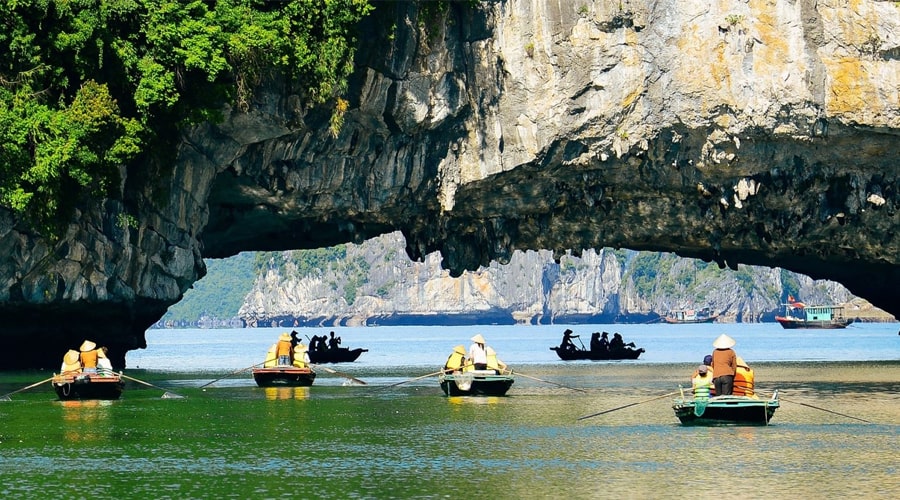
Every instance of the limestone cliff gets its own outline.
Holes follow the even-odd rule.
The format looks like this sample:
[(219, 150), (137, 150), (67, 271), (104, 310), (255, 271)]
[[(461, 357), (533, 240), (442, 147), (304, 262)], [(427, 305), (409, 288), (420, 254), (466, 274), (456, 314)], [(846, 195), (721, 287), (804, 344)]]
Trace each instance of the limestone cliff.
[(51, 246), (0, 213), (0, 305), (4, 318), (2, 334), (26, 365), (56, 366), (62, 352), (88, 336), (114, 348), (121, 366), (125, 350), (143, 346), (143, 331), (204, 272), (202, 257), (224, 257), (240, 251), (315, 248), (401, 230), (413, 259), (439, 250), (451, 274), (511, 259), (515, 250), (549, 250), (558, 255), (605, 247), (671, 251), (733, 267), (739, 263), (779, 267), (837, 281), (895, 315), (899, 313), (898, 156), (900, 144), (900, 8), (894, 0), (638, 0), (606, 1), (509, 0), (449, 4), (449, 9), (423, 17), (413, 2), (378, 2), (376, 13), (365, 22), (343, 127), (337, 138), (328, 133), (328, 110), (307, 109), (283, 82), (267, 81), (248, 113), (229, 112), (225, 121), (185, 131), (174, 162), (147, 178), (127, 178), (120, 199), (83, 208), (63, 240)]
[(762, 267), (743, 266), (739, 272), (669, 255), (620, 251), (586, 250), (580, 258), (565, 254), (556, 263), (550, 251), (515, 252), (507, 265), (492, 264), (454, 278), (440, 268), (439, 255), (433, 253), (420, 262), (411, 262), (402, 252), (404, 242), (398, 232), (368, 240), (360, 245), (347, 245), (342, 257), (311, 269), (303, 252), (270, 253), (236, 316), (249, 326), (310, 326), (422, 324), (495, 324), (610, 323), (617, 322), (654, 323), (671, 310), (709, 308), (720, 315), (720, 322), (743, 322), (774, 321), (774, 315), (782, 313), (786, 288), (809, 304), (843, 303), (853, 298), (842, 285)]

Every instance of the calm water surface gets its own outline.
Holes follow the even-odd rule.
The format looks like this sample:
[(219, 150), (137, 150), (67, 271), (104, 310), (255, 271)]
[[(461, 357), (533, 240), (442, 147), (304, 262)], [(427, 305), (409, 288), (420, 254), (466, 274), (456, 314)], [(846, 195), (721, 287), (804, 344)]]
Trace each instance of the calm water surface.
[[(900, 338), (897, 324), (855, 325), (840, 332), (785, 332), (775, 325), (605, 325), (572, 327), (587, 344), (591, 331), (618, 331), (647, 350), (640, 360), (623, 362), (561, 362), (548, 347), (558, 343), (563, 327), (334, 328), (347, 346), (369, 348), (355, 364), (327, 365), (333, 370), (365, 380), (369, 385), (350, 385), (346, 378), (321, 370), (313, 388), (258, 389), (246, 371), (226, 376), (260, 361), (282, 329), (149, 331), (148, 349), (129, 353), (127, 374), (163, 389), (129, 383), (121, 400), (112, 402), (58, 402), (47, 383), (0, 403), (0, 496), (7, 498), (46, 498), (50, 493), (111, 498), (273, 498), (287, 495), (316, 498), (468, 498), (473, 488), (486, 498), (656, 498), (706, 495), (728, 498), (900, 498), (898, 459), (900, 427)], [(736, 351), (755, 367), (759, 392), (768, 395), (778, 388), (783, 403), (768, 427), (681, 428), (671, 409), (671, 398), (722, 331), (737, 339)], [(506, 398), (446, 398), (433, 377), (387, 387), (437, 370), (455, 344), (465, 344), (478, 331), (520, 375)], [(49, 377), (45, 372), (0, 373), (0, 393), (4, 394)], [(634, 403), (639, 404), (583, 420), (577, 418)], [(328, 329), (298, 329), (304, 335), (327, 333)], [(163, 399), (166, 392), (185, 398)]]

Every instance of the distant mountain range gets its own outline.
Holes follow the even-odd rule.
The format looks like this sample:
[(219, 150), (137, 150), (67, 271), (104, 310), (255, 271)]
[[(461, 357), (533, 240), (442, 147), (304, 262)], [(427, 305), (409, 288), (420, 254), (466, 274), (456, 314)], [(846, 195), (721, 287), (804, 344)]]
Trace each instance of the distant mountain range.
[(347, 244), (324, 249), (277, 252), (243, 253), (228, 259), (206, 261), (208, 272), (159, 322), (157, 327), (197, 327), (379, 325), (400, 324), (629, 323), (657, 321), (670, 310), (709, 308), (720, 315), (718, 322), (772, 322), (789, 294), (813, 305), (852, 302), (861, 316), (878, 317), (880, 313), (836, 282), (818, 281), (785, 270), (741, 265), (736, 271), (698, 260), (680, 258), (672, 254), (609, 249), (584, 251), (581, 256), (563, 255), (556, 260), (550, 251), (516, 252), (507, 265), (493, 264), (455, 278), (440, 267), (440, 254), (429, 255), (424, 262), (411, 262), (405, 253), (402, 235), (393, 232), (357, 245)]

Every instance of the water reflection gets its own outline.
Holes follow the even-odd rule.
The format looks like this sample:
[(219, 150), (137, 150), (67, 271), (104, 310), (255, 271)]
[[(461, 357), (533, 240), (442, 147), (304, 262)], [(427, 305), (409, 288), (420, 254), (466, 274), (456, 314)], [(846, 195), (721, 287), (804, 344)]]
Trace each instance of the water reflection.
[(109, 420), (111, 408), (115, 401), (109, 400), (68, 400), (59, 402), (63, 409), (64, 438), (71, 443), (86, 443), (109, 440)]
[(286, 400), (290, 399), (301, 400), (309, 399), (310, 395), (310, 387), (265, 387), (264, 390), (265, 396), (267, 400)]
[(451, 407), (469, 404), (470, 405), (495, 405), (499, 403), (501, 398), (496, 396), (475, 397), (469, 396), (452, 396), (444, 398), (449, 402)]

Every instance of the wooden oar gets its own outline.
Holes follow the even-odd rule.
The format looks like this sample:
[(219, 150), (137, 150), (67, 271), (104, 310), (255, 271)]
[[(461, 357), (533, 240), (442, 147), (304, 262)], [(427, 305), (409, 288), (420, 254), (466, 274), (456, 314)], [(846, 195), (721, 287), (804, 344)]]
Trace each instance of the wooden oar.
[(588, 415), (583, 416), (578, 418), (577, 420), (582, 420), (590, 418), (608, 413), (630, 407), (650, 402), (664, 398), (673, 396), (679, 394), (679, 392), (674, 392), (656, 397), (638, 402), (632, 403), (618, 407)]
[(11, 392), (0, 397), (0, 401), (11, 401), (10, 396), (17, 393), (30, 389), (51, 381), (55, 377), (51, 377), (44, 380), (30, 385), (17, 390)]
[(837, 415), (856, 420), (866, 423), (874, 423), (867, 420), (852, 416), (830, 410), (812, 405), (805, 403), (784, 398), (779, 396), (778, 400), (783, 400), (791, 403), (800, 405), (808, 407)]
[(164, 393), (162, 396), (163, 399), (177, 399), (184, 398), (184, 396), (174, 393), (162, 388), (144, 381), (126, 375), (122, 373), (118, 374), (122, 377), (147, 386), (164, 391)]
[(355, 383), (362, 385), (367, 385), (367, 383), (361, 380), (344, 373), (332, 369), (321, 365), (315, 365), (311, 363), (309, 365), (316, 369), (321, 369), (333, 374), (335, 374), (348, 379)]
[(535, 377), (516, 371), (510, 370), (510, 374), (515, 375), (522, 376), (530, 379), (549, 384), (564, 388), (571, 390), (580, 392), (587, 393), (585, 390), (568, 386), (550, 381), (545, 380)]
[(267, 360), (261, 363), (257, 363), (248, 367), (237, 370), (217, 379), (202, 385), (198, 387), (202, 389), (214, 383), (237, 374), (256, 367), (260, 365), (263, 365), (268, 362), (274, 360)]
[(401, 385), (406, 383), (415, 381), (430, 377), (436, 376), (448, 372), (456, 370), (454, 369), (446, 369), (413, 378), (396, 383), (385, 386), (380, 387), (375, 390), (383, 390)]

